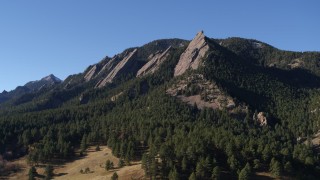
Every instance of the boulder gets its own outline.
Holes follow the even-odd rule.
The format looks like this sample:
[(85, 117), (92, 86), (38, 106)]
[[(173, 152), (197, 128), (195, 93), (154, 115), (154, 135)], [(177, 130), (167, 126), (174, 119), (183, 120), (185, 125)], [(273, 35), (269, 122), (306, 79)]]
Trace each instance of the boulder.
[(261, 127), (262, 126), (266, 126), (268, 123), (268, 122), (267, 118), (264, 112), (258, 112), (260, 113), (255, 113), (253, 116), (253, 120), (259, 123)]

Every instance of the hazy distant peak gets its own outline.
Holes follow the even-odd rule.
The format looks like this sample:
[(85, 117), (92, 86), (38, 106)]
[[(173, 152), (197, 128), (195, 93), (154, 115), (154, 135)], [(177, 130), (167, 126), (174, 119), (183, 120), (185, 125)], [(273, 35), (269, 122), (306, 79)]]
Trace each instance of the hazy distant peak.
[(41, 79), (41, 80), (53, 82), (61, 82), (63, 81), (52, 74), (51, 74), (47, 76)]

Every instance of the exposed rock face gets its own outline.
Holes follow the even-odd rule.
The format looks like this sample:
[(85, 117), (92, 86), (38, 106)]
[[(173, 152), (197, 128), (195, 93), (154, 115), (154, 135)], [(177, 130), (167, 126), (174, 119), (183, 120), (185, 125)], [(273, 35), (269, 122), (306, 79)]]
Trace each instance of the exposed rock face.
[(27, 88), (31, 91), (37, 91), (43, 88), (43, 87), (47, 87), (57, 84), (59, 84), (63, 81), (61, 80), (52, 74), (49, 75), (45, 77), (40, 80), (28, 82), (28, 83), (23, 86)]
[[(104, 58), (98, 63), (88, 67), (88, 68), (84, 73), (84, 78), (85, 82), (87, 82), (97, 77), (101, 74), (103, 74), (104, 70), (107, 69), (108, 65), (112, 64), (112, 63), (117, 56), (118, 58), (118, 55), (111, 59), (111, 58), (107, 56)], [(110, 72), (109, 70), (108, 72)]]
[(138, 71), (136, 76), (139, 77), (144, 76), (148, 74), (152, 74), (157, 70), (158, 70), (160, 66), (169, 56), (172, 49), (171, 45), (170, 47), (163, 52), (158, 52), (154, 54), (151, 54), (148, 59), (148, 62)]
[(86, 94), (82, 93), (79, 98), (79, 102), (82, 104), (86, 104), (89, 100), (88, 96)]
[(65, 81), (68, 83), (65, 84), (64, 89), (65, 89), (69, 88), (73, 80), (72, 77), (69, 81)]
[(97, 65), (94, 65), (89, 71), (89, 73), (88, 71), (84, 77), (85, 81), (87, 82), (91, 80), (97, 72)]
[(190, 68), (195, 69), (197, 69), (202, 62), (201, 61), (201, 60), (206, 54), (209, 49), (209, 46), (207, 42), (206, 43), (206, 38), (203, 33), (203, 30), (196, 35), (196, 36), (190, 43), (185, 51), (180, 57), (179, 61), (175, 68), (174, 76), (178, 76), (182, 74), (187, 70)]
[(253, 116), (253, 120), (258, 122), (260, 125), (261, 126), (266, 126), (268, 123), (267, 119), (264, 112), (259, 112), (257, 115), (256, 112)]
[(122, 60), (121, 59), (120, 55), (117, 55), (114, 57), (104, 65), (97, 75), (101, 75), (105, 73), (107, 74), (111, 72), (111, 71), (117, 64), (118, 63)]
[(304, 66), (304, 62), (299, 58), (295, 59), (290, 63), (289, 62), (288, 66), (290, 69), (300, 68)]
[[(122, 73), (126, 71), (124, 70), (130, 68), (130, 67), (133, 63), (135, 58), (134, 58), (137, 52), (137, 49), (135, 49), (131, 52), (128, 52), (124, 57), (111, 71), (107, 76), (96, 85), (96, 87), (104, 87), (107, 83), (111, 83), (114, 79), (115, 78), (121, 74)], [(107, 66), (104, 68), (112, 68), (111, 66)], [(107, 62), (106, 66), (108, 64)]]
[(114, 102), (115, 101), (124, 93), (122, 92), (119, 93), (119, 94), (112, 96), (110, 100)]
[(176, 97), (182, 101), (191, 105), (196, 104), (199, 109), (209, 108), (223, 110), (223, 109), (227, 110), (230, 114), (239, 115), (245, 115), (247, 112), (247, 107), (244, 105), (237, 102), (230, 96), (219, 89), (218, 85), (205, 79), (202, 74), (194, 74), (180, 80), (171, 87), (165, 92), (170, 95)]
[(40, 81), (46, 81), (50, 83), (59, 83), (63, 81), (52, 74), (49, 75), (41, 79)]
[(258, 49), (260, 49), (264, 47), (264, 45), (262, 43), (258, 42), (252, 42), (252, 44), (253, 48)]

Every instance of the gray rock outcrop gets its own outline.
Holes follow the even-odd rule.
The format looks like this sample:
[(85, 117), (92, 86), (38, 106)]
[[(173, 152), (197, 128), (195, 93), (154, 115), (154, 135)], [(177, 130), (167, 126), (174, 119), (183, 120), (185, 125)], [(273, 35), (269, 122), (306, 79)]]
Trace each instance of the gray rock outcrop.
[(97, 72), (97, 65), (94, 65), (86, 74), (84, 77), (85, 81), (87, 82), (91, 80)]
[(121, 59), (120, 55), (117, 55), (114, 57), (106, 63), (98, 73), (97, 76), (104, 74), (107, 74), (111, 72), (111, 71), (117, 64), (118, 63), (122, 60)]
[(253, 120), (258, 122), (260, 125), (261, 126), (265, 126), (269, 123), (268, 122), (267, 118), (264, 112), (258, 112), (260, 113), (255, 113), (253, 116)]
[(136, 76), (139, 77), (144, 76), (148, 74), (152, 74), (157, 70), (158, 70), (160, 66), (169, 56), (172, 49), (171, 45), (170, 47), (163, 52), (158, 52), (154, 54), (151, 54), (148, 58), (148, 62), (138, 71)]
[(196, 35), (196, 36), (190, 43), (187, 48), (184, 52), (180, 57), (179, 61), (175, 68), (174, 76), (178, 76), (182, 74), (187, 70), (190, 68), (195, 69), (197, 69), (202, 62), (201, 63), (202, 58), (204, 58), (206, 54), (209, 49), (209, 46), (203, 33), (203, 30)]
[(135, 58), (136, 52), (137, 54), (137, 49), (135, 49), (131, 52), (128, 52), (120, 62), (113, 68), (110, 66), (105, 67), (109, 69), (112, 69), (104, 79), (98, 82), (99, 83), (95, 86), (98, 87), (104, 87), (107, 83), (111, 83), (114, 79), (115, 78), (121, 74), (121, 73), (125, 72), (125, 69), (129, 69), (132, 64), (133, 64)]

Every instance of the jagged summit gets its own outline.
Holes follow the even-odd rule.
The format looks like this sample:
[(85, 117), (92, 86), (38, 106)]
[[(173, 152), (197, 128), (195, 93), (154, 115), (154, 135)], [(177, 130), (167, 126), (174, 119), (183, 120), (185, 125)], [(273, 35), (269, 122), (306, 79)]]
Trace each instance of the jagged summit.
[(63, 81), (52, 74), (49, 75), (45, 77), (40, 80), (28, 82), (28, 83), (23, 86), (26, 87), (30, 90), (33, 91), (37, 91), (45, 87), (47, 87), (57, 84), (59, 84)]
[(205, 56), (207, 51), (209, 50), (209, 46), (203, 31), (200, 31), (190, 43), (187, 48), (184, 52), (180, 57), (179, 61), (176, 67), (174, 72), (174, 76), (178, 76), (182, 74), (187, 70), (190, 68), (195, 69), (197, 69), (201, 63), (201, 59)]
[(204, 32), (202, 29), (201, 31), (200, 31), (196, 34), (196, 38), (198, 36), (201, 36), (205, 37)]
[(19, 86), (15, 89), (9, 92), (8, 92), (4, 90), (0, 95), (0, 103), (4, 102), (8, 100), (16, 98), (24, 95), (28, 93), (33, 93), (38, 92), (41, 90), (51, 88), (56, 86), (54, 85), (58, 85), (62, 83), (62, 80), (58, 78), (52, 74), (49, 75), (39, 80), (33, 81), (31, 81), (27, 83), (23, 86)]
[(63, 81), (52, 74), (49, 75), (41, 79), (42, 80), (52, 82), (61, 82)]
[(64, 83), (64, 88), (70, 88), (82, 83), (88, 83), (92, 82), (96, 88), (105, 86), (113, 82), (117, 79), (130, 75), (135, 76), (143, 76), (147, 74), (151, 74), (155, 72), (165, 60), (171, 56), (176, 50), (185, 46), (191, 42), (189, 41), (175, 38), (173, 39), (163, 39), (155, 40), (144, 45), (140, 47), (134, 47), (125, 49), (124, 51), (111, 57), (107, 56), (99, 62), (95, 64), (89, 66), (83, 73), (67, 77)]

